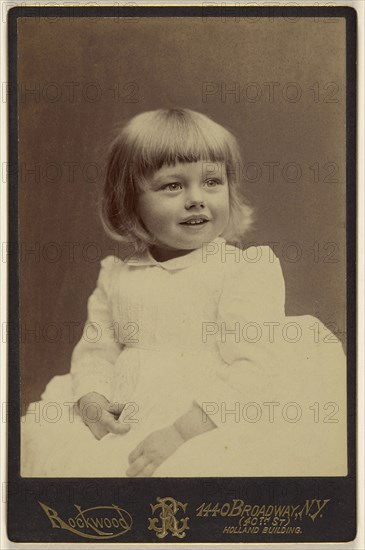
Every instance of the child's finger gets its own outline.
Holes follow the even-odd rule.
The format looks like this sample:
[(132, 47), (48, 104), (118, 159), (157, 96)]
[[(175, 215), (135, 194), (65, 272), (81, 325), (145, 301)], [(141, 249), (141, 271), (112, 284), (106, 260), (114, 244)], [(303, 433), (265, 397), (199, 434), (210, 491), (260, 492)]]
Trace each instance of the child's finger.
[(154, 463), (150, 462), (143, 470), (138, 473), (135, 477), (151, 477), (154, 472), (156, 468), (156, 466)]
[(130, 424), (126, 424), (118, 421), (115, 418), (112, 414), (105, 410), (102, 414), (100, 422), (103, 426), (107, 428), (109, 432), (116, 434), (124, 434), (128, 432), (131, 428)]
[(134, 477), (138, 474), (143, 471), (145, 467), (150, 463), (149, 459), (143, 454), (135, 460), (128, 469), (126, 473), (126, 475), (130, 477)]
[(131, 429), (131, 425), (130, 424), (126, 424), (113, 420), (113, 422), (110, 427), (110, 432), (115, 434), (119, 434), (121, 435), (125, 434)]
[(138, 446), (129, 454), (128, 459), (129, 463), (132, 464), (137, 458), (143, 454), (143, 451), (141, 447), (139, 446)]
[(107, 410), (113, 414), (119, 417), (125, 407), (125, 404), (117, 402), (113, 402), (115, 403), (109, 403), (108, 408)]

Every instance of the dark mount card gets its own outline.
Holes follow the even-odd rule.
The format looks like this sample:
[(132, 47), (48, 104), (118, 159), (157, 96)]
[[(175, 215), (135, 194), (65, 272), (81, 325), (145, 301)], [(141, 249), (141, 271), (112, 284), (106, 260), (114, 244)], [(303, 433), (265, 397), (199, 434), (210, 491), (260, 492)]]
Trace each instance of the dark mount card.
[[(356, 538), (356, 10), (346, 7), (232, 7), (211, 4), (191, 7), (15, 7), (8, 12), (9, 76), (9, 268), (8, 505), (7, 534), (11, 541), (34, 543), (220, 543), (348, 542)], [(113, 239), (100, 222), (98, 207), (105, 180), (104, 214), (124, 241)], [(238, 203), (246, 229), (243, 238), (227, 234)], [(125, 406), (122, 413), (108, 407), (117, 402)], [(112, 156), (107, 155), (112, 137), (117, 135)], [(142, 251), (152, 233), (157, 240)], [(127, 434), (112, 432), (129, 425)], [(114, 374), (104, 374), (107, 362)]]

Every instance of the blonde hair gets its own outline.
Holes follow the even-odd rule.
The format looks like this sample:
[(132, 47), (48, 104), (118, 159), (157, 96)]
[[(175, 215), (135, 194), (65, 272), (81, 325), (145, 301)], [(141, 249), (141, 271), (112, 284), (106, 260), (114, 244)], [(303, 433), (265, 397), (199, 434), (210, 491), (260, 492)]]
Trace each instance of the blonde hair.
[(149, 175), (164, 165), (173, 165), (179, 162), (190, 162), (205, 161), (225, 163), (229, 188), (230, 216), (229, 222), (223, 236), (228, 240), (236, 240), (243, 236), (252, 223), (252, 210), (246, 203), (239, 188), (240, 179), (239, 175), (242, 163), (236, 139), (229, 131), (203, 114), (187, 109), (176, 109), (166, 110), (161, 109), (142, 113), (134, 117), (119, 130), (109, 149), (101, 208), (101, 218), (105, 229), (112, 238), (126, 242), (134, 242), (137, 251), (142, 252), (154, 243), (154, 236), (149, 234), (138, 214), (137, 202)]

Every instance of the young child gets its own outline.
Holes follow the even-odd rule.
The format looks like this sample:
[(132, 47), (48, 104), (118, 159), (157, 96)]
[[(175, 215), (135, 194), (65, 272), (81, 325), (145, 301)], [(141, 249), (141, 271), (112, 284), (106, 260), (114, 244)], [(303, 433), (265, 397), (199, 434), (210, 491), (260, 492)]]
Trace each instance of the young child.
[(70, 375), (52, 378), (41, 398), (40, 407), (54, 401), (69, 409), (56, 423), (35, 421), (29, 412), (22, 420), (22, 476), (52, 477), (201, 476), (345, 475), (347, 471), (346, 452), (346, 369), (341, 345), (334, 336), (330, 344), (323, 344), (323, 334), (329, 331), (312, 316), (285, 318), (285, 288), (280, 263), (269, 247), (251, 247), (244, 251), (226, 242), (241, 242), (251, 223), (251, 211), (243, 199), (239, 178), (241, 159), (234, 135), (206, 116), (186, 109), (148, 111), (135, 117), (119, 131), (111, 147), (107, 167), (102, 209), (103, 226), (115, 239), (135, 245), (134, 255), (121, 260), (111, 255), (103, 260), (96, 288), (88, 301), (88, 317), (83, 336), (73, 352)]

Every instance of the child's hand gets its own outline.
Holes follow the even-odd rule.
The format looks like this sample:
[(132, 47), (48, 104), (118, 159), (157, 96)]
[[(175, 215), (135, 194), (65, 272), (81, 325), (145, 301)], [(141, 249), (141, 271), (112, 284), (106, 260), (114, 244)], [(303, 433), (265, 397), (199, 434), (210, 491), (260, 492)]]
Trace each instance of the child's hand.
[(130, 453), (129, 458), (130, 466), (126, 473), (129, 477), (150, 477), (159, 465), (175, 451), (184, 442), (183, 438), (174, 426), (169, 426), (165, 428), (154, 432), (145, 439)]
[(129, 431), (131, 425), (119, 423), (117, 420), (125, 405), (118, 403), (111, 404), (104, 396), (95, 392), (91, 392), (80, 398), (78, 402), (78, 408), (82, 419), (85, 424), (91, 431), (95, 437), (95, 438), (99, 440), (109, 433), (124, 434)]

